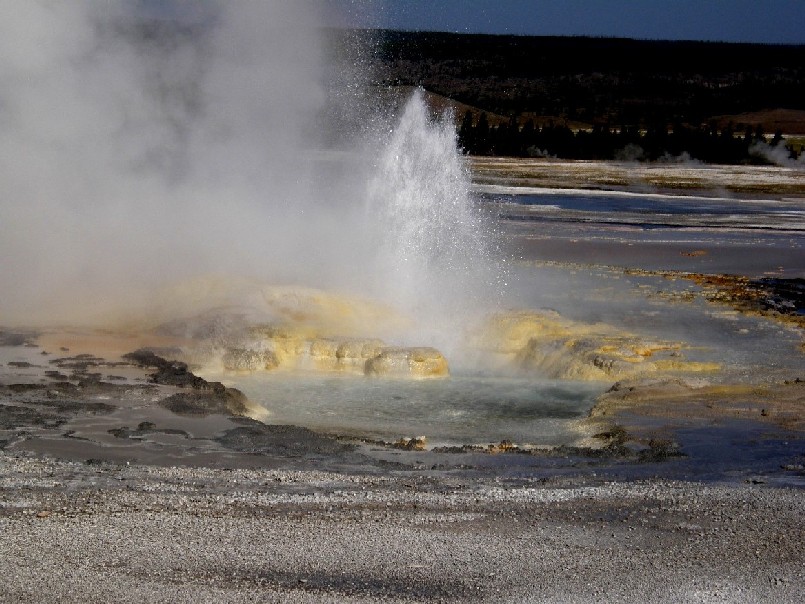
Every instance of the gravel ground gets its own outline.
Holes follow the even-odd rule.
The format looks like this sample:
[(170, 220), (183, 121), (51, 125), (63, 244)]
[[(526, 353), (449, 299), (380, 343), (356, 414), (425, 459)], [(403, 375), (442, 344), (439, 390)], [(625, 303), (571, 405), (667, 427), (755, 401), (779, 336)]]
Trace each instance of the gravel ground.
[(754, 485), (712, 486), (663, 480), (603, 483), (591, 477), (535, 481), (467, 478), (459, 473), (334, 473), (311, 471), (181, 468), (58, 461), (0, 452), (0, 602), (332, 602), (491, 601), (548, 602), (801, 602), (805, 597), (803, 491)]

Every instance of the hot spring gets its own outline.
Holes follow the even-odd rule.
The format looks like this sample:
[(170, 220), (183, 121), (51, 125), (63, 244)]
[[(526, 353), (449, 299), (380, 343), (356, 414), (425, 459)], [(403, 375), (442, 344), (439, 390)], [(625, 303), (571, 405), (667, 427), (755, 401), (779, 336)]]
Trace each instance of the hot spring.
[(165, 354), (187, 361), (200, 375), (236, 386), (268, 411), (268, 421), (299, 424), (324, 431), (384, 438), (427, 436), (431, 443), (473, 443), (505, 440), (557, 444), (577, 439), (576, 423), (615, 380), (671, 372), (709, 376), (719, 368), (708, 351), (718, 339), (707, 336), (694, 348), (683, 341), (690, 333), (717, 334), (695, 326), (720, 320), (695, 314), (690, 332), (680, 333), (678, 321), (655, 321), (648, 312), (673, 314), (674, 305), (623, 294), (605, 273), (536, 269), (520, 244), (536, 234), (504, 232), (497, 218), (500, 206), (473, 196), (469, 170), (457, 147), (453, 116), (434, 114), (418, 90), (396, 105), (369, 85), (367, 48), (334, 60), (321, 36), (326, 17), (315, 3), (270, 1), (255, 3), (113, 2), (32, 0), (16, 8), (0, 25), (0, 230), (0, 254), (7, 260), (0, 268), (2, 324), (40, 329), (102, 328), (108, 333), (151, 333)]

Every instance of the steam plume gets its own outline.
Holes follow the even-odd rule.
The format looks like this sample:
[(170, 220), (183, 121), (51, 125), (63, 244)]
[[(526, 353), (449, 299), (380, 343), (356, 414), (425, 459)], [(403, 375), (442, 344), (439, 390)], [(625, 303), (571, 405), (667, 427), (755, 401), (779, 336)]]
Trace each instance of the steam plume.
[[(481, 217), (469, 207), (469, 177), (458, 156), (452, 125), (431, 120), (419, 95), (410, 102), (397, 125), (358, 114), (341, 122), (359, 124), (359, 148), (324, 151), (321, 134), (323, 110), (340, 101), (321, 41), (320, 3), (283, 1), (182, 3), (76, 0), (72, 2), (32, 1), (5, 7), (8, 18), (0, 22), (0, 244), (0, 306), (3, 323), (107, 320), (148, 306), (149, 299), (163, 286), (206, 274), (253, 278), (265, 283), (315, 286), (378, 296), (450, 331), (461, 307), (477, 307), (484, 284), (493, 284)], [(365, 111), (355, 94), (345, 94), (342, 110)], [(345, 85), (355, 86), (354, 70), (334, 70), (351, 78)]]
[[(322, 61), (316, 12), (305, 2), (204, 3), (188, 13), (184, 2), (171, 5), (184, 17), (168, 19), (135, 3), (33, 0), (25, 3), (6, 2), (0, 33), (0, 177), (2, 184), (0, 302), (5, 320), (93, 314), (75, 311), (103, 307), (149, 292), (153, 286), (197, 272), (279, 272), (276, 278), (298, 277), (292, 258), (301, 254), (299, 224), (289, 224), (313, 198), (308, 154), (317, 113), (325, 102), (321, 81)], [(306, 216), (307, 229), (316, 229), (315, 221)]]

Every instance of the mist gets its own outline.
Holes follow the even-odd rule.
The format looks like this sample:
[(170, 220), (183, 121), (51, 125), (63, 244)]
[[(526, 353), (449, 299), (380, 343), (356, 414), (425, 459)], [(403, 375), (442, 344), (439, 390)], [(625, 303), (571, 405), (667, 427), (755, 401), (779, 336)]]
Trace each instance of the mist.
[[(150, 307), (166, 287), (210, 275), (281, 285), (308, 286), (378, 297), (425, 315), (455, 316), (455, 306), (480, 299), (480, 285), (496, 278), (478, 272), (488, 254), (478, 216), (461, 209), (469, 193), (469, 177), (456, 154), (455, 132), (420, 109), (406, 109), (407, 123), (377, 110), (357, 92), (365, 60), (336, 65), (321, 39), (322, 3), (286, 1), (175, 3), (77, 0), (66, 4), (36, 0), (7, 7), (0, 31), (0, 251), (4, 259), (0, 274), (0, 324), (91, 323), (120, 320)], [(356, 133), (328, 131), (332, 115), (342, 116), (333, 127), (351, 124)], [(401, 153), (430, 159), (417, 162), (399, 161)], [(406, 234), (413, 229), (419, 234), (415, 241)]]
[(796, 159), (792, 158), (789, 150), (784, 144), (771, 145), (763, 141), (758, 140), (751, 145), (749, 149), (749, 154), (760, 158), (773, 165), (781, 167), (800, 169), (805, 169), (805, 154)]
[(305, 133), (325, 99), (318, 81), (321, 67), (315, 15), (307, 5), (286, 2), (210, 5), (190, 22), (143, 20), (134, 3), (85, 1), (58, 3), (34, 1), (9, 8), (1, 27), (0, 166), (3, 190), (2, 215), (2, 306), (5, 317), (69, 319), (148, 294), (151, 288), (191, 273), (257, 269), (255, 259), (287, 248), (293, 241), (277, 241), (281, 231), (270, 228), (286, 207), (307, 200), (305, 167), (297, 161), (305, 146)]

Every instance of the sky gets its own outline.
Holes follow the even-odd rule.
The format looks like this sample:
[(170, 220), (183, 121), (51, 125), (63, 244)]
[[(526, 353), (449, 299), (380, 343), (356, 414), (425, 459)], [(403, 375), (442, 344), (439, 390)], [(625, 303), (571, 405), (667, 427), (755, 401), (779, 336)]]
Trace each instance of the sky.
[(384, 0), (370, 11), (368, 0), (325, 0), (348, 7), (352, 25), (410, 30), (425, 30), (474, 33), (530, 35), (571, 35), (683, 40), (805, 44), (805, 0)]

